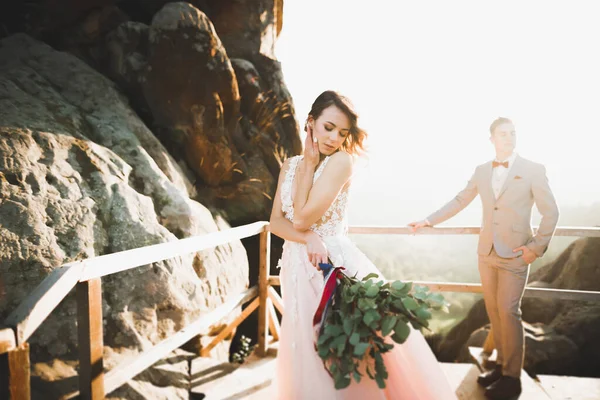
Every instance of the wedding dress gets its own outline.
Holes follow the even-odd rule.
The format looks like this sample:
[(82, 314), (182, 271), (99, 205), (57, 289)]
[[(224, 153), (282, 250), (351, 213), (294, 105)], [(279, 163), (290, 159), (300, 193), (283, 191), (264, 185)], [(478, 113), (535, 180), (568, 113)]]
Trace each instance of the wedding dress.
[[(379, 389), (375, 381), (365, 375), (358, 384), (353, 380), (349, 387), (336, 391), (333, 381), (315, 350), (314, 342), (313, 317), (322, 293), (324, 283), (322, 274), (309, 262), (306, 245), (295, 242), (285, 241), (282, 257), (279, 262), (281, 287), (285, 311), (282, 321), (278, 354), (276, 362), (276, 374), (272, 389), (276, 394), (276, 398), (282, 400), (345, 399), (434, 400), (457, 399), (444, 373), (420, 331), (411, 328), (411, 332), (406, 342), (402, 344), (395, 343), (393, 350), (382, 355), (389, 375), (385, 389)], [(359, 278), (373, 272), (384, 278), (374, 265), (347, 237), (347, 209), (349, 190), (347, 186), (338, 195), (327, 211), (310, 229), (320, 235), (327, 246), (329, 258), (335, 266), (343, 266), (349, 275), (356, 273)], [(297, 166), (303, 156), (297, 156), (290, 159), (289, 167), (281, 187), (281, 199), (283, 212), (288, 220), (293, 221), (292, 188)], [(327, 156), (314, 173), (314, 182), (318, 179), (329, 160)]]

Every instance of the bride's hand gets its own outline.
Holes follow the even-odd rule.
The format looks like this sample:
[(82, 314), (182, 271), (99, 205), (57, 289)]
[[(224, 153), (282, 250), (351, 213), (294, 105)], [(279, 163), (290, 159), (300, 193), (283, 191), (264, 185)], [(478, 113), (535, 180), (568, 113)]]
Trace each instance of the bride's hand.
[(307, 135), (305, 140), (304, 159), (307, 165), (308, 166), (314, 168), (319, 164), (320, 158), (320, 154), (317, 141), (313, 136), (313, 132), (312, 123), (308, 123), (306, 127)]
[(325, 244), (319, 235), (309, 230), (307, 233), (306, 243), (309, 260), (317, 270), (320, 270), (319, 263), (328, 263), (328, 256), (327, 249)]

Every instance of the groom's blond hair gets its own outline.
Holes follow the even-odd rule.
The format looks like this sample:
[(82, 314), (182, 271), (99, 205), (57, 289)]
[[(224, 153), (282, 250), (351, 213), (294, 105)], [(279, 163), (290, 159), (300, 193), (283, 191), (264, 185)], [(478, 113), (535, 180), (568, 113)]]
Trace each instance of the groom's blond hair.
[(504, 117), (498, 117), (498, 118), (494, 120), (490, 126), (490, 134), (492, 134), (493, 135), (496, 128), (500, 125), (506, 123), (510, 123), (514, 125), (512, 121), (508, 118)]

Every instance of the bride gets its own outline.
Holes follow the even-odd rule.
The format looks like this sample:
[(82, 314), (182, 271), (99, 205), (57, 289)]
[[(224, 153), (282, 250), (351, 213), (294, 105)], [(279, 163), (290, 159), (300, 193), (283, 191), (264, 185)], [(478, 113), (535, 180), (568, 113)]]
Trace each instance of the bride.
[(317, 265), (330, 259), (335, 266), (344, 266), (346, 274), (361, 277), (373, 272), (382, 275), (362, 252), (347, 238), (347, 204), (354, 158), (362, 150), (366, 133), (357, 126), (357, 115), (346, 98), (333, 91), (326, 91), (317, 97), (308, 116), (305, 127), (307, 133), (304, 155), (290, 158), (282, 166), (270, 221), (270, 231), (285, 240), (280, 266), (280, 279), (285, 312), (282, 322), (274, 387), (278, 399), (387, 399), (434, 400), (457, 399), (430, 348), (420, 332), (411, 328), (411, 333), (404, 344), (395, 344), (393, 350), (383, 355), (389, 378), (384, 389), (379, 389), (375, 381), (365, 376), (358, 384), (354, 381), (344, 390), (335, 390), (333, 381), (315, 350), (315, 338), (312, 322), (323, 288), (323, 277)]

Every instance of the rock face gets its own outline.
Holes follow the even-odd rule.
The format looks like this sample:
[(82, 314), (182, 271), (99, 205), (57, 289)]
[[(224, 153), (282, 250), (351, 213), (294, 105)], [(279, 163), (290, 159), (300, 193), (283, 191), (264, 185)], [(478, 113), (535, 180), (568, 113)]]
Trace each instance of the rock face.
[[(177, 2), (166, 0), (96, 0), (92, 2), (68, 2), (68, 10), (64, 12), (52, 0), (42, 0), (33, 4), (25, 3), (0, 13), (0, 21), (8, 32), (26, 32), (49, 43), (56, 48), (74, 54), (118, 84), (130, 101), (131, 106), (158, 138), (182, 168), (199, 188), (197, 200), (209, 208), (220, 210), (232, 226), (268, 218), (281, 163), (287, 158), (300, 153), (302, 148), (292, 100), (284, 84), (279, 63), (274, 58), (274, 44), (283, 24), (283, 0), (192, 0), (188, 2)], [(238, 76), (231, 57), (249, 64), (259, 75), (261, 95), (247, 98), (240, 88), (246, 78)], [(240, 102), (252, 103), (240, 113)]]
[[(203, 205), (190, 199), (193, 187), (171, 156), (131, 109), (113, 83), (73, 56), (60, 52), (19, 33), (0, 42), (0, 216), (0, 277), (4, 290), (0, 310), (1, 321), (55, 268), (71, 261), (217, 231), (229, 226), (223, 221), (215, 218)], [(244, 289), (248, 283), (248, 263), (245, 250), (239, 241), (216, 249), (169, 260), (103, 278), (103, 309), (105, 324), (105, 344), (117, 353), (123, 348), (140, 351), (169, 336), (203, 313)], [(76, 360), (76, 309), (74, 299), (68, 297), (31, 338), (33, 362), (42, 363), (57, 359)]]
[[(539, 373), (547, 373), (560, 374), (566, 371), (576, 371), (577, 375), (600, 377), (600, 344), (597, 339), (600, 328), (600, 305), (596, 302), (555, 301), (545, 306), (545, 314), (537, 310), (538, 317), (531, 322), (545, 322), (554, 332), (567, 338), (576, 345), (577, 351), (571, 356), (575, 359), (571, 364), (574, 368), (568, 369), (570, 359), (553, 358), (550, 356), (556, 352), (549, 348), (545, 350), (549, 353), (539, 359)], [(583, 238), (574, 242), (553, 262), (531, 275), (530, 281), (535, 282), (555, 288), (579, 290), (600, 291), (600, 238)], [(536, 304), (532, 302), (523, 305), (524, 313), (533, 311)]]
[[(286, 88), (279, 63), (273, 57), (274, 44), (282, 23), (282, 0), (194, 0), (187, 3), (161, 0), (97, 0), (90, 2), (40, 0), (10, 7), (0, 6), (0, 172), (0, 322), (55, 268), (67, 262), (212, 232), (246, 223), (268, 219), (281, 165), (285, 159), (302, 151), (292, 98)], [(201, 314), (212, 309), (257, 280), (258, 238), (250, 238), (214, 249), (103, 277), (105, 367), (109, 369), (173, 334)], [(59, 398), (77, 388), (76, 304), (71, 294), (31, 338), (33, 398)], [(190, 355), (176, 353), (163, 362), (168, 371), (155, 366), (112, 394), (109, 398), (188, 398), (187, 383), (181, 381)], [(227, 358), (229, 340), (213, 350), (212, 356)], [(272, 263), (279, 259), (280, 241), (273, 237)]]
[[(523, 318), (526, 322), (526, 339), (525, 370), (534, 374), (574, 375), (600, 377), (600, 345), (596, 339), (600, 328), (600, 305), (596, 303), (576, 301), (524, 298), (522, 304)], [(529, 286), (563, 289), (600, 291), (600, 238), (582, 238), (574, 242), (555, 260), (539, 269), (529, 277)], [(441, 361), (468, 360), (467, 347), (473, 345), (481, 346), (485, 338), (485, 325), (489, 323), (482, 300), (475, 304), (467, 317), (451, 330), (442, 342), (438, 351)]]
[[(187, 2), (207, 14), (216, 27), (220, 37), (231, 56), (244, 58), (260, 53), (274, 59), (274, 45), (283, 25), (283, 0), (191, 0)], [(73, 26), (82, 21), (90, 22), (89, 16), (108, 6), (117, 5), (135, 20), (147, 23), (166, 4), (174, 0), (121, 0), (117, 2), (113, 0), (94, 0), (82, 2), (75, 0), (39, 0), (35, 2), (4, 2), (0, 4), (0, 20), (6, 29), (2, 33), (26, 32), (36, 37), (55, 33)]]
[(268, 218), (281, 164), (285, 159), (302, 151), (292, 99), (284, 84), (279, 62), (263, 55), (247, 53), (248, 59), (230, 58), (213, 25), (206, 15), (188, 3), (167, 3), (157, 12), (149, 25), (138, 22), (125, 22), (105, 36), (102, 57), (96, 61), (110, 77), (126, 90), (135, 108), (152, 127), (156, 135), (172, 154), (182, 158), (177, 162), (196, 173), (199, 199), (204, 204), (223, 211), (228, 221), (235, 225)]
[(213, 187), (240, 181), (248, 174), (247, 167), (230, 141), (237, 124), (240, 97), (233, 69), (225, 51), (209, 19), (203, 13), (186, 3), (169, 3), (156, 14), (149, 29), (147, 62), (140, 87), (158, 129), (158, 134), (163, 142), (173, 142), (185, 156), (189, 166), (208, 186)]
[(231, 57), (247, 58), (252, 55), (261, 54), (273, 59), (276, 39), (282, 29), (283, 19), (283, 0), (263, 0), (253, 1), (224, 0), (212, 2), (209, 6), (207, 13), (215, 25)]
[[(53, 2), (41, 1), (34, 7), (24, 4), (1, 14), (8, 32), (30, 32), (6, 37), (0, 42), (0, 206), (0, 321), (56, 267), (71, 261), (215, 231), (235, 225), (268, 218), (281, 163), (288, 157), (302, 152), (292, 99), (284, 84), (279, 63), (272, 58), (274, 41), (281, 28), (282, 1), (201, 1), (184, 2), (126, 0), (119, 2), (100, 1), (72, 4), (67, 13), (57, 10)], [(255, 238), (244, 240), (248, 253), (240, 242), (103, 278), (106, 367), (111, 367), (168, 336), (244, 288), (257, 272), (248, 268), (257, 262)], [(58, 397), (76, 388), (76, 311), (73, 297), (68, 297), (31, 339), (35, 394), (52, 393)], [(140, 375), (133, 384), (112, 395), (129, 399), (134, 392), (146, 398), (161, 395), (151, 389), (157, 386), (174, 388), (166, 397), (186, 397), (181, 384), (155, 372)], [(226, 343), (212, 353), (226, 358)], [(46, 40), (52, 47), (31, 36)]]

